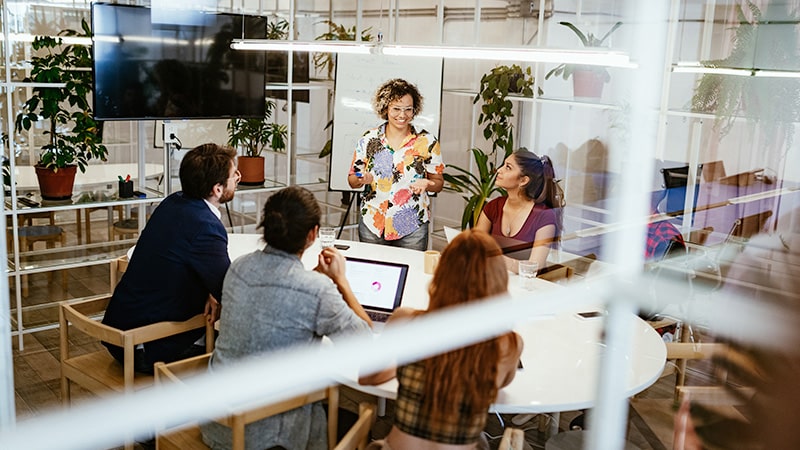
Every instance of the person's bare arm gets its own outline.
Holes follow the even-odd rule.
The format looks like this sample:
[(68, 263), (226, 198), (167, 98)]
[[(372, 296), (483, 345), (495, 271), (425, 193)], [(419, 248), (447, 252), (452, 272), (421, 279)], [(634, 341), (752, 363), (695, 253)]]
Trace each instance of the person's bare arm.
[[(378, 385), (390, 380), (396, 376), (396, 366), (393, 365), (373, 374), (359, 376), (359, 384), (366, 385)], [(401, 308), (396, 309), (387, 322), (385, 326), (391, 326), (400, 322), (408, 319), (414, 315), (416, 311), (410, 308)]]
[[(555, 225), (547, 225), (542, 227), (536, 232), (529, 259), (531, 261), (537, 262), (540, 270), (546, 267), (548, 255), (555, 236)], [(518, 260), (505, 256), (506, 268), (513, 273), (518, 273)]]
[(508, 339), (502, 339), (500, 343), (500, 353), (502, 356), (498, 366), (498, 377), (497, 382), (498, 388), (503, 388), (512, 382), (516, 373), (518, 364), (524, 345), (522, 338), (516, 333), (511, 334), (516, 342), (516, 349), (512, 352), (512, 342)]
[(474, 225), (473, 229), (483, 231), (490, 234), (491, 232), (492, 223), (483, 211), (480, 214), (477, 224)]
[(334, 282), (347, 305), (353, 310), (356, 315), (366, 322), (372, 327), (372, 321), (356, 298), (345, 275), (345, 261), (343, 256), (333, 247), (329, 247), (322, 250), (318, 258), (318, 264), (315, 270), (324, 274), (330, 278)]

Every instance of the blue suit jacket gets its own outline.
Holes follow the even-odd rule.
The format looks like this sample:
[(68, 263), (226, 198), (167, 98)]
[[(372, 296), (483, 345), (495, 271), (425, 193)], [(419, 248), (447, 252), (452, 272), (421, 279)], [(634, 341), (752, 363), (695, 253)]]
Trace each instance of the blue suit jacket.
[[(103, 320), (104, 324), (125, 330), (162, 321), (184, 321), (202, 312), (209, 293), (221, 301), (223, 279), (230, 264), (227, 246), (227, 233), (222, 223), (203, 200), (184, 197), (181, 191), (169, 196), (156, 208), (138, 240), (135, 250), (128, 267), (115, 289)], [(205, 332), (200, 329), (145, 344), (146, 362), (153, 363), (159, 361), (171, 362), (177, 359)], [(113, 355), (121, 354), (120, 348), (106, 343)]]

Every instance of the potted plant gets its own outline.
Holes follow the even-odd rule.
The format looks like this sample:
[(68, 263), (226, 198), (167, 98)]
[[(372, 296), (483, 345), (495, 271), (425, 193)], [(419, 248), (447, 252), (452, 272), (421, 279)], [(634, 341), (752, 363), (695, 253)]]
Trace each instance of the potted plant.
[(265, 182), (264, 163), (264, 157), (260, 155), (267, 147), (276, 152), (283, 152), (286, 147), (286, 141), (288, 130), (286, 125), (268, 122), (276, 105), (274, 101), (267, 99), (265, 103), (265, 118), (238, 118), (230, 120), (227, 126), (229, 135), (228, 144), (234, 147), (243, 148), (243, 155), (238, 158), (238, 168), (241, 174), (240, 184), (255, 186), (261, 185)]
[[(560, 64), (548, 72), (545, 77), (546, 80), (553, 76), (562, 76), (563, 80), (568, 80), (570, 76), (573, 76), (573, 93), (575, 97), (597, 98), (601, 97), (604, 84), (610, 80), (610, 75), (606, 68), (601, 66), (595, 66), (568, 64)], [(622, 25), (622, 22), (616, 22), (612, 27), (602, 38), (598, 39), (591, 33), (585, 34), (570, 22), (559, 22), (560, 25), (565, 26), (572, 30), (578, 37), (584, 46), (592, 48), (602, 47), (607, 38)]]
[[(744, 116), (753, 123), (761, 124), (766, 145), (785, 143), (791, 146), (796, 122), (800, 121), (800, 80), (793, 78), (725, 75), (717, 73), (704, 73), (697, 82), (691, 102), (691, 110), (695, 112), (716, 114), (714, 127), (723, 137), (729, 132), (737, 116)], [(748, 20), (741, 6), (736, 5), (739, 24), (733, 33), (731, 53), (725, 59), (702, 61), (702, 66), (710, 68), (753, 68), (753, 61), (758, 60), (761, 67), (797, 67), (796, 44), (798, 37), (796, 27), (771, 26), (774, 20), (787, 21), (797, 21), (799, 17), (795, 12), (773, 8), (769, 11), (774, 17), (763, 18), (760, 8), (748, 1), (748, 9), (754, 20)]]
[(88, 46), (75, 44), (67, 45), (62, 44), (62, 36), (91, 38), (91, 29), (86, 21), (82, 20), (82, 33), (70, 29), (60, 31), (57, 37), (38, 36), (31, 45), (34, 51), (46, 50), (45, 56), (34, 56), (31, 60), (31, 73), (22, 82), (62, 84), (60, 87), (33, 86), (31, 96), (26, 100), (15, 120), (16, 133), (29, 130), (36, 121), (49, 119), (49, 129), (43, 133), (48, 136), (49, 142), (42, 147), (35, 169), (43, 199), (67, 199), (71, 197), (77, 168), (84, 172), (89, 160), (95, 158), (106, 161), (107, 149), (103, 144), (98, 124), (94, 119), (89, 99), (92, 88), (91, 51)]
[[(513, 126), (509, 120), (513, 115), (513, 103), (507, 98), (509, 94), (516, 94), (526, 97), (532, 97), (534, 80), (529, 67), (524, 70), (518, 65), (511, 66), (498, 66), (482, 76), (480, 90), (473, 100), (474, 104), (482, 100), (481, 112), (478, 118), (478, 125), (484, 125), (483, 136), (492, 142), (492, 151), (487, 154), (481, 149), (476, 147), (469, 150), (474, 158), (478, 171), (477, 175), (463, 168), (450, 164), (446, 166), (457, 173), (444, 173), (445, 190), (461, 193), (466, 202), (461, 222), (461, 228), (464, 229), (476, 223), (485, 203), (493, 193), (503, 191), (495, 186), (496, 169), (494, 160), (497, 149), (503, 150), (503, 160), (513, 152), (514, 145), (513, 136)], [(543, 95), (542, 89), (537, 89), (538, 95)]]

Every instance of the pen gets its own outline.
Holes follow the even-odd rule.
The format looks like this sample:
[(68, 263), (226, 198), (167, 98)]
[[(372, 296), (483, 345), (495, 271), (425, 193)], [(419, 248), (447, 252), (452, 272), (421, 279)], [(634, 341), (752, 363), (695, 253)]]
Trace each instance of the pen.
[(125, 182), (129, 182), (131, 177), (130, 174), (128, 174), (125, 179)]
[(119, 175), (118, 178), (120, 182), (124, 182), (124, 181), (121, 175)]

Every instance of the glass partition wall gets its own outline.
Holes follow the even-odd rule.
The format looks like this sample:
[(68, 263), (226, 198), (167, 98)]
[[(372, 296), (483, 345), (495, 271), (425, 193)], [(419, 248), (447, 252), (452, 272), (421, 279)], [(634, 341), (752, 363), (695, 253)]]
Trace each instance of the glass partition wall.
[[(439, 130), (431, 130), (439, 137), (445, 162), (478, 174), (479, 168), (469, 149), (479, 148), (495, 166), (502, 164), (503, 151), (494, 151), (479, 121), (484, 103), (476, 100), (482, 76), (498, 66), (530, 68), (534, 83), (533, 96), (508, 95), (512, 113), (508, 118), (515, 145), (550, 157), (565, 195), (564, 227), (560, 249), (550, 257), (556, 262), (584, 255), (617, 264), (618, 246), (635, 246), (633, 266), (645, 264), (646, 222), (669, 221), (692, 247), (707, 255), (711, 274), (718, 279), (726, 274), (717, 254), (723, 243), (745, 245), (751, 236), (793, 226), (791, 215), (800, 201), (800, 141), (795, 135), (800, 114), (797, 1), (670, 1), (656, 19), (642, 13), (640, 2), (579, 0), (546, 2), (508, 1), (241, 1), (217, 1), (218, 11), (263, 15), (273, 22), (287, 21), (286, 38), (303, 41), (360, 36), (389, 43), (432, 45), (534, 47), (583, 49), (601, 45), (628, 53), (634, 66), (626, 68), (559, 67), (561, 63), (444, 59)], [(31, 172), (47, 134), (42, 121), (23, 133), (14, 132), (14, 118), (34, 87), (22, 80), (30, 74), (31, 37), (80, 27), (81, 19), (89, 19), (90, 1), (49, 1), (31, 2), (3, 0), (4, 22), (2, 121), (11, 185), (6, 187), (4, 213), (7, 224), (9, 298), (14, 335), (56, 324), (55, 302), (110, 291), (110, 285), (85, 287), (76, 273), (108, 271), (106, 261), (118, 257), (135, 243), (136, 234), (121, 233), (114, 224), (134, 217), (141, 229), (147, 216), (137, 213), (179, 188), (176, 169), (184, 151), (203, 142), (227, 142), (227, 119), (170, 121), (183, 147), (163, 143), (163, 121), (116, 121), (103, 123), (103, 139), (109, 150), (107, 163), (91, 160), (90, 165), (116, 164), (131, 169), (76, 185), (72, 198), (54, 203), (40, 198), (37, 185), (22, 183), (22, 174)], [(353, 212), (346, 218), (348, 196), (328, 191), (329, 160), (320, 154), (331, 136), (335, 56), (310, 54), (307, 69), (294, 66), (266, 86), (276, 104), (272, 120), (287, 127), (287, 149), (265, 152), (265, 184), (240, 188), (224, 219), (232, 232), (254, 232), (261, 206), (271, 191), (294, 183), (310, 187), (324, 206), (325, 225), (355, 224)], [(442, 225), (460, 227), (465, 202), (461, 193), (442, 192), (434, 201), (433, 248), (444, 247)], [(60, 228), (62, 235), (34, 244), (22, 237), (27, 226)], [(116, 175), (129, 175), (146, 198), (119, 199)], [(719, 292), (716, 287), (694, 294), (711, 303)], [(625, 201), (633, 201), (638, 215), (620, 215)], [(308, 69), (308, 81), (296, 82), (289, 72)], [(634, 81), (646, 70), (645, 90), (636, 90)], [(632, 231), (622, 222), (632, 217), (639, 226)], [(341, 26), (350, 36), (335, 35), (333, 26)]]

